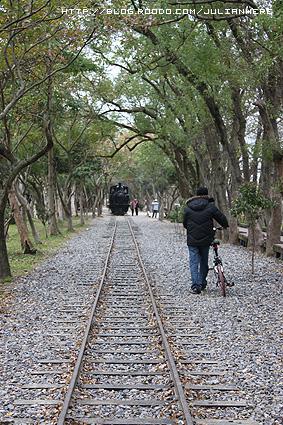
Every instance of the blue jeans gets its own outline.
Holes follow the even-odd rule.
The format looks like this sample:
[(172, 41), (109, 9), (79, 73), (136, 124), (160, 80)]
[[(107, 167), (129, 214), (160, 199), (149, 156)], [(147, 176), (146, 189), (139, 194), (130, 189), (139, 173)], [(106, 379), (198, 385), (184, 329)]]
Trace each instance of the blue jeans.
[(192, 246), (188, 246), (189, 251), (190, 263), (191, 278), (192, 282), (191, 289), (197, 288), (201, 289), (207, 285), (206, 279), (208, 271), (208, 266), (209, 246), (200, 247)]

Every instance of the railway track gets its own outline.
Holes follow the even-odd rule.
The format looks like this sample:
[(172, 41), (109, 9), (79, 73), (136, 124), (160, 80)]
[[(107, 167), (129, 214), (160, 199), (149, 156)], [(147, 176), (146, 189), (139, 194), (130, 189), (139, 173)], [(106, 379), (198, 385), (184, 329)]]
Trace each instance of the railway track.
[[(26, 389), (51, 390), (56, 392), (57, 397), (49, 398), (49, 403), (44, 398), (15, 401), (19, 405), (50, 404), (59, 407), (60, 413), (56, 425), (95, 424), (159, 424), (192, 425), (196, 424), (213, 425), (257, 425), (256, 421), (247, 418), (228, 420), (215, 417), (215, 409), (248, 409), (245, 400), (238, 400), (237, 389), (225, 378), (226, 372), (217, 360), (219, 353), (210, 351), (209, 339), (202, 334), (200, 329), (189, 328), (190, 318), (188, 313), (182, 305), (177, 305), (168, 292), (161, 293), (156, 301), (140, 255), (137, 241), (130, 221), (124, 217), (117, 217), (113, 226), (113, 234), (100, 284), (96, 289), (96, 293), (78, 356), (74, 365), (71, 359), (62, 359), (57, 362), (48, 360), (49, 369), (42, 370), (41, 375), (68, 376), (68, 366), (72, 365), (73, 372), (67, 389), (60, 379), (51, 384), (41, 383), (26, 385)], [(16, 420), (14, 423), (28, 424), (33, 422)], [(70, 319), (69, 326), (73, 325), (76, 319)]]
[[(178, 416), (178, 423), (191, 424), (193, 423), (189, 412), (183, 390), (155, 303), (151, 288), (140, 256), (137, 243), (129, 221), (124, 218), (117, 218), (103, 274), (85, 336), (66, 397), (59, 416), (58, 425), (79, 423), (94, 424), (98, 423), (109, 424), (175, 424)], [(103, 418), (98, 415), (102, 406), (109, 406), (109, 415)], [(80, 413), (76, 413), (78, 406)]]

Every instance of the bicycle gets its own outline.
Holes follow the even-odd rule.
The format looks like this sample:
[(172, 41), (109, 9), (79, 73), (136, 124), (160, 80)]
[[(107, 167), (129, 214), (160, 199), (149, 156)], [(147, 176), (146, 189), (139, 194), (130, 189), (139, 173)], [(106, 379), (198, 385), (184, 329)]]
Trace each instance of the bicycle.
[[(214, 239), (211, 244), (214, 253), (213, 266), (212, 268), (209, 268), (209, 270), (213, 270), (216, 280), (216, 286), (221, 288), (222, 293), (225, 298), (226, 296), (226, 286), (234, 286), (233, 282), (229, 284), (224, 274), (222, 259), (221, 258), (218, 254), (218, 245), (220, 245), (220, 241)], [(214, 237), (217, 230), (223, 230), (223, 227), (216, 227), (214, 228), (213, 229), (214, 233)]]

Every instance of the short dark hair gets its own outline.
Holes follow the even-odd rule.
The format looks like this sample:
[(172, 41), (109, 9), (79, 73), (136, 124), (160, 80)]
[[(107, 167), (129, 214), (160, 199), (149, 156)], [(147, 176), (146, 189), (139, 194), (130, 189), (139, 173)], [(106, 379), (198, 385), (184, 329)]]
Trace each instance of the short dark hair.
[(202, 186), (198, 188), (196, 192), (196, 195), (199, 196), (204, 195), (208, 195), (208, 189), (206, 187)]

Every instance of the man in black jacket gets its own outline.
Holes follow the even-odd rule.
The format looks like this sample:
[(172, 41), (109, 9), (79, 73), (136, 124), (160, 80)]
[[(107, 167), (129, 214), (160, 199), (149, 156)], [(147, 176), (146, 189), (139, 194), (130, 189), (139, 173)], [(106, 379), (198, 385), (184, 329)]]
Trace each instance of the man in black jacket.
[(191, 288), (193, 293), (198, 294), (205, 289), (207, 283), (206, 279), (208, 271), (208, 258), (210, 245), (214, 238), (213, 225), (213, 218), (223, 227), (226, 228), (229, 226), (226, 216), (213, 204), (214, 200), (208, 196), (208, 189), (205, 187), (199, 187), (195, 196), (189, 199), (183, 217), (183, 225), (187, 230), (187, 243), (189, 251), (190, 261), (190, 267), (192, 283)]

